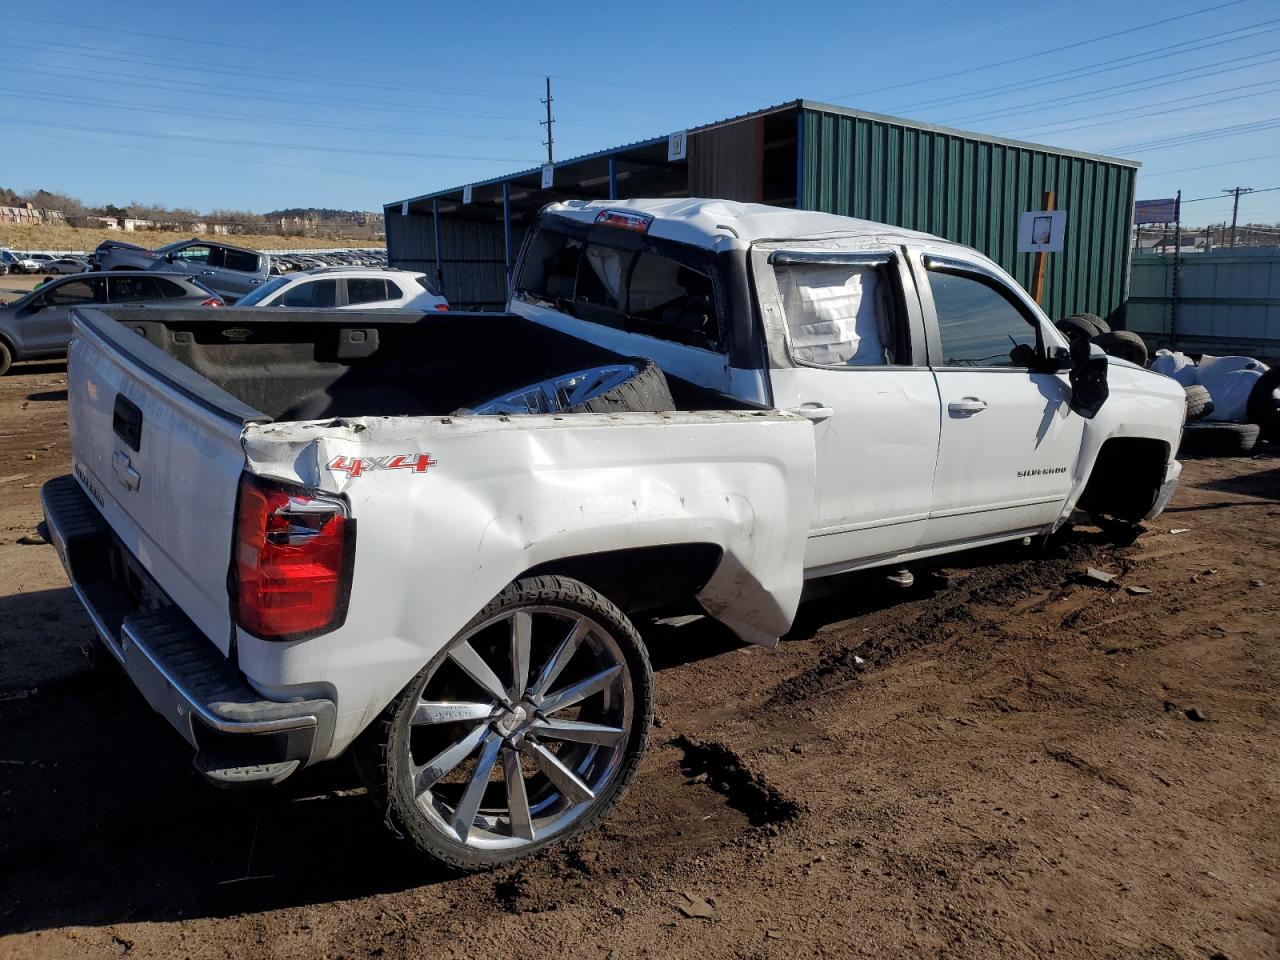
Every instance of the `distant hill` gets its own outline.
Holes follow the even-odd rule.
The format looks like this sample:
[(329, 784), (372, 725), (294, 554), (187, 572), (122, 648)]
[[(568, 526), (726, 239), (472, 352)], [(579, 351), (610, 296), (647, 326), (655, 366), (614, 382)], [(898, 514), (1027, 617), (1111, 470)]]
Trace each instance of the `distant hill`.
[(383, 212), (344, 210), (329, 208), (287, 208), (267, 212), (261, 216), (270, 219), (298, 219), (322, 224), (353, 223), (361, 224), (378, 223), (383, 221)]

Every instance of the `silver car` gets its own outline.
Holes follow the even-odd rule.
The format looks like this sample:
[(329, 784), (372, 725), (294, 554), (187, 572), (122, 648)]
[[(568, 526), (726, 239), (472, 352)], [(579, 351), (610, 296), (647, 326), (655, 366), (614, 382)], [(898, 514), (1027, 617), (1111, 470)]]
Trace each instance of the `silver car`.
[(62, 257), (50, 261), (46, 267), (48, 273), (60, 275), (76, 274), (86, 272), (90, 269), (86, 262), (76, 257)]
[(41, 359), (65, 356), (71, 336), (71, 309), (77, 306), (92, 304), (162, 302), (167, 306), (223, 306), (225, 302), (218, 295), (192, 278), (177, 276), (163, 276), (141, 271), (118, 271), (111, 273), (86, 273), (50, 280), (17, 301), (0, 306), (0, 375), (6, 373), (15, 360)]
[(269, 257), (261, 252), (196, 238), (162, 246), (153, 251), (137, 245), (113, 240), (104, 241), (94, 250), (93, 259), (97, 269), (106, 272), (124, 269), (161, 271), (198, 277), (201, 282), (221, 295), (229, 302), (234, 302), (267, 280), (269, 276)]

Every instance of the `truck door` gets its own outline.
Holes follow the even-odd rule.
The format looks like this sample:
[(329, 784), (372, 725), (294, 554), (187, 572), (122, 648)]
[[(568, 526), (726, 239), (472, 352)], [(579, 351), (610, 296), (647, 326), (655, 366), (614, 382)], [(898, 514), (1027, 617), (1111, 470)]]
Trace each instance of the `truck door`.
[(769, 344), (771, 380), (776, 407), (800, 412), (814, 422), (817, 469), (805, 564), (808, 578), (885, 561), (920, 546), (930, 510), (939, 436), (939, 402), (935, 380), (927, 365), (922, 320), (912, 278), (901, 251), (891, 248), (845, 251), (788, 247), (758, 247), (753, 253), (752, 266)]
[(1069, 409), (1071, 390), (1067, 373), (1034, 372), (1026, 363), (1039, 345), (1059, 346), (1056, 332), (1025, 293), (993, 265), (962, 255), (937, 256), (927, 253), (912, 257), (929, 337), (930, 358), (941, 401), (941, 435), (928, 533), (929, 543), (941, 543), (1030, 530), (1054, 523), (1069, 495), (1082, 440), (1083, 420)]

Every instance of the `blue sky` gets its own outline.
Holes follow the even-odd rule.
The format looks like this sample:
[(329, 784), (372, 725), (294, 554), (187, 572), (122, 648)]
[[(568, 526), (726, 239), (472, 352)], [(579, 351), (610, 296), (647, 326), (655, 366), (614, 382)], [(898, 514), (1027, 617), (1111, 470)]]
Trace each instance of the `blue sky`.
[[(58, 4), (5, 5), (0, 46), (0, 185), (65, 191), (92, 203), (142, 201), (197, 208), (265, 209), (296, 206), (378, 209), (383, 203), (541, 163), (543, 74), (554, 76), (557, 157), (565, 158), (802, 97), (1010, 137), (1141, 160), (1138, 197), (1208, 197), (1229, 186), (1280, 187), (1280, 6), (1273, 0), (1116, 3), (949, 2), (760, 4), (654, 0), (641, 4), (335, 2), (266, 4), (256, 0), (222, 0), (214, 7), (66, 0)], [(1241, 221), (1280, 221), (1279, 190), (1242, 199)], [(1185, 220), (1201, 224), (1231, 216), (1229, 200), (1189, 204)]]

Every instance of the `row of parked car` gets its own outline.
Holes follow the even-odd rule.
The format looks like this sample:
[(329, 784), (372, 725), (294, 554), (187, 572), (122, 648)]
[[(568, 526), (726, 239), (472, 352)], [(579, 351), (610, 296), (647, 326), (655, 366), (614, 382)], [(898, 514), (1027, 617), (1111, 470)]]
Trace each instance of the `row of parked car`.
[(434, 281), (423, 273), (387, 268), (384, 256), (350, 253), (278, 257), (221, 243), (192, 238), (152, 250), (115, 240), (101, 243), (90, 260), (81, 262), (74, 276), (52, 277), (28, 294), (11, 303), (0, 302), (0, 375), (16, 360), (55, 358), (65, 355), (71, 336), (71, 312), (75, 306), (122, 303), (188, 307), (275, 307), (314, 310), (338, 309), (447, 311), (449, 305)]
[(42, 253), (22, 253), (0, 248), (0, 276), (11, 274), (35, 274), (44, 273), (54, 275), (79, 273), (91, 269), (87, 258), (73, 255), (59, 256)]

